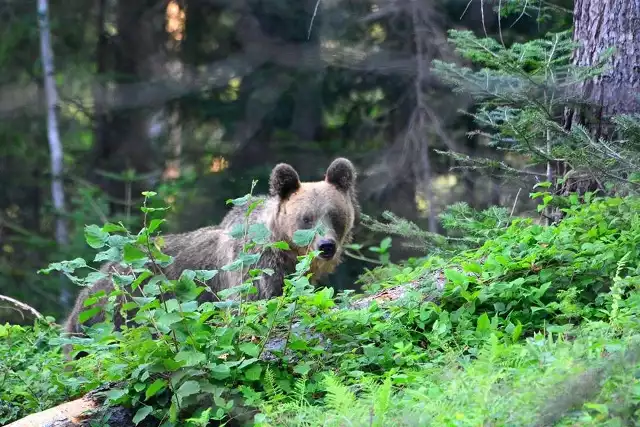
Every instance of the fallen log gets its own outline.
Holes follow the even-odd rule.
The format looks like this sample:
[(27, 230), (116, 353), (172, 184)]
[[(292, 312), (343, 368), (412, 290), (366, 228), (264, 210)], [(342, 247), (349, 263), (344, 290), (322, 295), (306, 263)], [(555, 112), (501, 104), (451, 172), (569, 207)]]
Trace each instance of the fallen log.
[(87, 427), (95, 425), (111, 425), (121, 427), (147, 427), (152, 425), (144, 422), (136, 426), (132, 421), (134, 414), (130, 409), (120, 406), (106, 407), (101, 393), (115, 386), (111, 384), (98, 388), (75, 400), (66, 402), (40, 412), (29, 415), (4, 427)]

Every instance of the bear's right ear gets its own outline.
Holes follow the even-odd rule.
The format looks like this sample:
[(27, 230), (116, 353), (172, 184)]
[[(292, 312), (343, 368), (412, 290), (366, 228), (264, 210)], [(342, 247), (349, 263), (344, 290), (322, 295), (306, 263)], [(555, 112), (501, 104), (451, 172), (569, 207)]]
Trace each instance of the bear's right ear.
[(284, 163), (282, 163), (275, 166), (271, 173), (270, 180), (270, 195), (279, 197), (282, 199), (286, 199), (293, 193), (299, 189), (301, 184), (299, 179), (299, 175), (293, 167)]

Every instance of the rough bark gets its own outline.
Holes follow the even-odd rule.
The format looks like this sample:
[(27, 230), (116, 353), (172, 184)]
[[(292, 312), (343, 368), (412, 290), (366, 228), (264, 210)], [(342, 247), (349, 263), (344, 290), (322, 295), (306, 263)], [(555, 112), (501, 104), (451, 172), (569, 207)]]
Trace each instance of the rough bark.
[[(566, 108), (564, 114), (564, 126), (568, 131), (578, 124), (584, 126), (595, 140), (600, 138), (609, 139), (617, 138), (611, 119), (615, 115), (640, 112), (640, 103), (638, 99), (640, 92), (640, 0), (576, 0), (574, 4), (574, 26), (573, 39), (579, 46), (573, 51), (572, 64), (578, 67), (589, 67), (598, 65), (608, 49), (613, 48), (615, 53), (604, 63), (605, 69), (596, 77), (579, 84), (573, 89), (585, 104)], [(573, 171), (569, 163), (562, 161), (551, 167), (557, 169), (552, 175), (565, 177), (564, 183), (556, 189), (557, 194), (566, 195), (572, 192), (580, 194), (595, 191), (607, 191), (592, 174)], [(551, 221), (556, 221), (564, 217), (557, 208), (552, 214), (547, 214)]]
[[(622, 113), (631, 113), (640, 111), (640, 103), (637, 97), (640, 92), (640, 0), (576, 0), (574, 8), (574, 41), (580, 43), (580, 47), (574, 51), (573, 64), (577, 66), (591, 66), (596, 64), (600, 56), (609, 48), (615, 48), (615, 52), (606, 64), (607, 68), (601, 75), (584, 83), (579, 89), (587, 101), (594, 103), (597, 107), (596, 114), (598, 125), (590, 125), (595, 134), (607, 133), (606, 128), (607, 117)], [(584, 122), (583, 116), (579, 121)]]

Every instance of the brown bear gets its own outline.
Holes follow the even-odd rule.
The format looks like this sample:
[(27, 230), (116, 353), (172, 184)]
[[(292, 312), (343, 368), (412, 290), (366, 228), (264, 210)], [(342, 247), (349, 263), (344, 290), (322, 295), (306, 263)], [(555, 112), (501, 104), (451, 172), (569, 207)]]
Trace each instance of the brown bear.
[[(218, 270), (218, 274), (206, 283), (210, 291), (202, 292), (198, 298), (200, 302), (217, 300), (215, 292), (241, 284), (247, 271), (224, 271), (219, 269), (237, 259), (242, 250), (243, 241), (232, 237), (230, 233), (236, 224), (264, 224), (271, 234), (270, 241), (286, 241), (290, 250), (271, 248), (265, 249), (257, 262), (249, 268), (272, 269), (273, 275), (265, 274), (255, 283), (257, 294), (249, 295), (250, 299), (266, 299), (283, 294), (284, 276), (294, 272), (298, 256), (307, 254), (309, 250), (317, 250), (321, 253), (313, 262), (311, 268), (313, 283), (326, 274), (332, 272), (341, 261), (344, 246), (351, 242), (353, 228), (359, 219), (360, 210), (356, 195), (356, 171), (352, 163), (344, 158), (337, 158), (327, 168), (324, 180), (315, 182), (300, 182), (299, 175), (291, 165), (280, 163), (271, 172), (268, 196), (258, 196), (262, 202), (253, 210), (248, 219), (244, 218), (248, 206), (236, 206), (227, 214), (219, 225), (206, 227), (189, 232), (164, 236), (163, 253), (173, 257), (173, 263), (162, 270), (168, 280), (177, 280), (184, 270)], [(87, 309), (84, 305), (85, 300), (101, 289), (108, 295), (114, 288), (110, 275), (115, 271), (123, 273), (123, 268), (114, 262), (103, 265), (101, 271), (109, 275), (80, 293), (71, 312), (64, 325), (64, 332), (71, 334), (82, 334), (78, 317), (81, 312)], [(308, 247), (297, 247), (292, 238), (297, 230), (310, 229), (321, 223), (324, 235), (317, 235)], [(105, 320), (103, 311), (84, 323), (88, 326)], [(115, 310), (114, 323), (116, 328), (120, 328), (124, 320)], [(69, 355), (70, 348), (65, 345), (65, 356)]]

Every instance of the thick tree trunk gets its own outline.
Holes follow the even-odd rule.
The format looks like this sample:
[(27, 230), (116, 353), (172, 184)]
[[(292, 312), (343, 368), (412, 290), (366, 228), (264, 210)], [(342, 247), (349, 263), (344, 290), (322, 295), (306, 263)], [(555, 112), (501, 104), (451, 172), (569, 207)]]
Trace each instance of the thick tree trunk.
[[(590, 106), (573, 107), (565, 110), (564, 127), (568, 130), (578, 123), (584, 126), (594, 139), (616, 139), (616, 135), (610, 118), (615, 115), (640, 112), (640, 103), (638, 99), (640, 92), (640, 0), (576, 0), (574, 6), (574, 28), (573, 39), (579, 46), (573, 51), (572, 64), (578, 67), (596, 66), (601, 60), (603, 54), (612, 47), (615, 51), (605, 64), (605, 69), (596, 77), (581, 83), (574, 91)], [(563, 175), (567, 178), (560, 187), (556, 189), (557, 194), (566, 195), (574, 192), (580, 194), (599, 190), (605, 191), (602, 185), (589, 174), (585, 175), (579, 173), (574, 177), (567, 177), (571, 170), (569, 163), (562, 162), (555, 167), (560, 170), (555, 175)], [(557, 210), (557, 218), (564, 216)]]
[(591, 66), (596, 64), (600, 56), (609, 48), (615, 48), (615, 52), (607, 63), (607, 69), (599, 76), (587, 82), (580, 88), (583, 96), (598, 107), (596, 113), (598, 125), (589, 122), (589, 127), (597, 134), (607, 134), (606, 121), (609, 116), (624, 113), (640, 112), (640, 103), (637, 97), (640, 93), (640, 0), (576, 0), (574, 8), (574, 40), (581, 45), (574, 53), (573, 64), (577, 66)]

